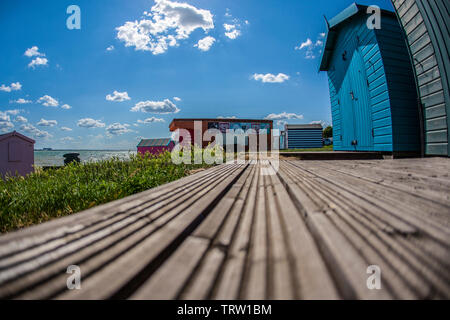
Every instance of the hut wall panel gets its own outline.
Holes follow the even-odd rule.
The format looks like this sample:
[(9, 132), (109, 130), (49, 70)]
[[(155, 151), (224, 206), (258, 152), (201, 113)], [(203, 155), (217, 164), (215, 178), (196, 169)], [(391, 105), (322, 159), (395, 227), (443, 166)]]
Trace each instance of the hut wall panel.
[(382, 21), (381, 29), (376, 31), (376, 33), (384, 66), (385, 75), (387, 80), (386, 85), (389, 95), (390, 109), (392, 124), (393, 149), (397, 151), (420, 151), (420, 139), (419, 118), (415, 83), (407, 48), (405, 44), (400, 26), (395, 18), (385, 17)]
[(416, 79), (424, 116), (424, 146), (426, 154), (433, 155), (450, 155), (450, 148), (449, 144), (450, 136), (449, 128), (450, 98), (449, 88), (450, 66), (449, 58), (450, 46), (449, 34), (450, 22), (449, 14), (450, 6), (450, 0), (392, 0), (407, 38), (415, 73)]

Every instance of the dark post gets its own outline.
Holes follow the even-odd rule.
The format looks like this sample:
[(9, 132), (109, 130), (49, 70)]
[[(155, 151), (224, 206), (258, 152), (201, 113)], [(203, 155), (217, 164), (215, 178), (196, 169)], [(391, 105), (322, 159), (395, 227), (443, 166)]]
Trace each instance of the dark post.
[(64, 164), (66, 165), (72, 162), (76, 162), (79, 163), (81, 162), (79, 157), (79, 153), (67, 153), (69, 154), (65, 154), (62, 156), (66, 159), (64, 159)]

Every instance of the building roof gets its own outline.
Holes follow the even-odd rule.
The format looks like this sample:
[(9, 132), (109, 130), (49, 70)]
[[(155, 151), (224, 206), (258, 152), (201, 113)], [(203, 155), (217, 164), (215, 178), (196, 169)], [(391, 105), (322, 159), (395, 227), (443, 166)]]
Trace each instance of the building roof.
[(175, 131), (178, 127), (175, 126), (175, 123), (179, 122), (194, 121), (198, 121), (219, 122), (230, 122), (251, 123), (268, 123), (273, 124), (273, 120), (263, 119), (247, 119), (227, 118), (177, 118), (173, 119), (169, 126), (170, 131)]
[(0, 141), (1, 141), (10, 137), (11, 137), (15, 136), (33, 144), (35, 144), (35, 140), (32, 139), (17, 132), (18, 131), (15, 131), (4, 134), (1, 134), (0, 137)]
[(142, 139), (140, 142), (137, 147), (155, 147), (168, 146), (172, 140), (170, 139), (172, 138), (158, 138), (156, 139)]
[[(353, 4), (328, 21), (327, 22), (327, 33), (325, 43), (320, 62), (319, 71), (328, 71), (328, 69), (332, 54), (334, 50), (340, 26), (345, 22), (354, 16), (361, 13), (367, 13), (368, 6), (353, 3)], [(395, 17), (395, 13), (391, 11), (385, 10), (381, 10), (381, 14), (390, 15)]]
[(172, 120), (172, 122), (181, 121), (205, 121), (224, 122), (265, 122), (269, 123), (274, 121), (273, 120), (265, 119), (247, 119), (229, 118), (176, 118)]
[(292, 129), (323, 129), (322, 125), (320, 124), (286, 124), (285, 126), (285, 130)]

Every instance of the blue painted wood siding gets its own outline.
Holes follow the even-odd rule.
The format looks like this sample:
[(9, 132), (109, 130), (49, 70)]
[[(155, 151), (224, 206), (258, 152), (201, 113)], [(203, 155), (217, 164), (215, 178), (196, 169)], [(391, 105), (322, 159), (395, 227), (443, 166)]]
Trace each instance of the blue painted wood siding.
[[(408, 76), (406, 72), (408, 55), (404, 42), (400, 41), (401, 33), (393, 27), (396, 21), (395, 17), (383, 16), (382, 21), (382, 29), (377, 31), (369, 29), (366, 24), (367, 16), (363, 14), (355, 17), (342, 25), (337, 37), (328, 72), (333, 124), (334, 150), (387, 151), (416, 151), (421, 147), (418, 138), (418, 123), (416, 95), (411, 85), (412, 71)], [(349, 89), (345, 80), (350, 75), (352, 79), (350, 91), (359, 92), (356, 103), (350, 99)], [(354, 139), (359, 141), (357, 146), (352, 145), (349, 136), (348, 131), (354, 132)], [(349, 106), (353, 102), (353, 117), (349, 116)], [(344, 62), (342, 56), (346, 51), (348, 60)], [(391, 37), (388, 33), (394, 33)], [(404, 47), (399, 49), (403, 43)], [(356, 49), (354, 44), (356, 40)]]
[(381, 21), (381, 29), (375, 31), (377, 40), (384, 65), (384, 70), (388, 92), (392, 123), (393, 145), (394, 151), (413, 151), (420, 152), (420, 124), (417, 94), (412, 66), (411, 65), (408, 51), (400, 25), (395, 17), (390, 17), (386, 16)]
[(287, 138), (288, 142), (288, 149), (300, 149), (317, 148), (321, 148), (323, 145), (323, 136), (322, 129), (288, 129), (288, 134)]
[(401, 24), (406, 35), (412, 61), (409, 62), (414, 68), (416, 79), (416, 85), (420, 96), (423, 115), (424, 150), (427, 155), (445, 155), (450, 156), (450, 109), (450, 61), (449, 57), (450, 49), (450, 39), (449, 35), (450, 23), (449, 13), (450, 9), (450, 0), (392, 0)]
[[(374, 30), (368, 29), (366, 25), (366, 20), (364, 16), (360, 16), (345, 24), (340, 31), (337, 38), (337, 43), (331, 59), (330, 68), (328, 72), (331, 98), (333, 125), (333, 141), (335, 150), (389, 151), (393, 151), (392, 132), (392, 125), (388, 92), (384, 68), (379, 48)], [(368, 91), (368, 96), (364, 106), (370, 119), (370, 133), (372, 140), (372, 144), (363, 148), (359, 148), (351, 145), (351, 139), (346, 138), (349, 135), (344, 132), (354, 130), (354, 125), (348, 117), (344, 119), (343, 116), (344, 111), (349, 102), (350, 95), (347, 88), (342, 88), (342, 83), (348, 71), (345, 67), (346, 65), (342, 58), (342, 54), (347, 50), (348, 59), (353, 59), (354, 55), (351, 44), (356, 38), (358, 42), (358, 54), (363, 64), (364, 71), (359, 82), (364, 84)]]

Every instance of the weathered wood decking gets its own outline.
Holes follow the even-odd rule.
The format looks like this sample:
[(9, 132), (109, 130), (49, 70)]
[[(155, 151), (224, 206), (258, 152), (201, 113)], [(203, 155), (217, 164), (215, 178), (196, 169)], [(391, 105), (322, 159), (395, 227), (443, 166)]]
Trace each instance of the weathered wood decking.
[[(269, 168), (267, 163), (222, 165), (146, 192), (88, 210), (84, 212), (0, 237), (0, 298), (37, 299), (97, 299), (112, 298), (151, 299), (321, 299), (450, 298), (450, 159), (430, 159), (341, 161), (281, 161), (277, 175), (261, 175)], [(368, 265), (378, 265), (381, 269), (381, 290), (369, 290), (366, 283), (369, 276), (366, 272)], [(81, 290), (67, 290), (68, 265), (78, 265), (81, 269)]]

